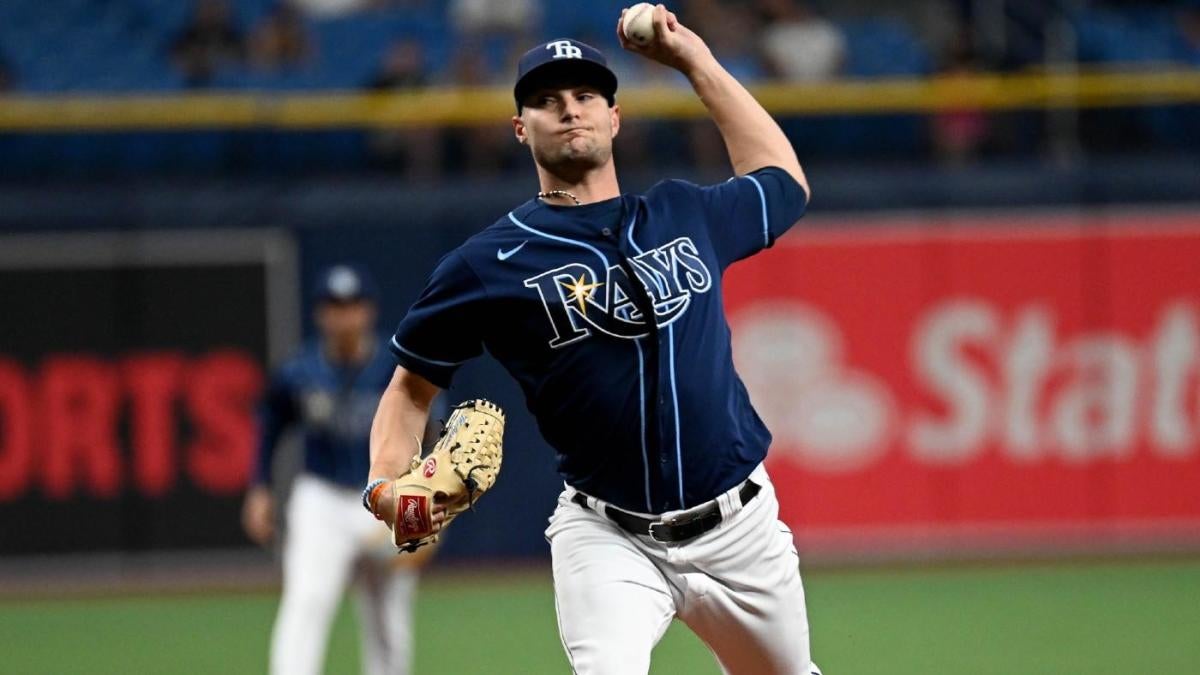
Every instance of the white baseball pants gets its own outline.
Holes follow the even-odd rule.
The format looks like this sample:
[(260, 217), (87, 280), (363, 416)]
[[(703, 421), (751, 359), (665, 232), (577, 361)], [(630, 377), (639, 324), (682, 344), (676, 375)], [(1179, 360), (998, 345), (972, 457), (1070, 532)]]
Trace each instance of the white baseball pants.
[(348, 583), (356, 581), (364, 670), (369, 675), (408, 675), (411, 666), (413, 607), (417, 577), (415, 570), (397, 568), (389, 529), (362, 508), (359, 491), (347, 489), (303, 473), (294, 483), (286, 515), (287, 527), (283, 552), (283, 593), (272, 635), (269, 671), (274, 675), (313, 675), (322, 672), (330, 628)]
[(651, 651), (676, 616), (692, 629), (712, 650), (725, 673), (732, 675), (819, 675), (820, 671), (811, 661), (808, 623), (798, 557), (790, 530), (779, 520), (777, 496), (764, 468), (760, 466), (750, 476), (762, 489), (744, 508), (739, 502), (736, 488), (718, 498), (725, 520), (713, 530), (683, 543), (665, 544), (627, 533), (601, 514), (571, 501), (576, 491), (567, 486), (545, 532), (552, 548), (554, 581), (560, 636), (574, 672), (581, 675), (629, 675), (649, 672)]

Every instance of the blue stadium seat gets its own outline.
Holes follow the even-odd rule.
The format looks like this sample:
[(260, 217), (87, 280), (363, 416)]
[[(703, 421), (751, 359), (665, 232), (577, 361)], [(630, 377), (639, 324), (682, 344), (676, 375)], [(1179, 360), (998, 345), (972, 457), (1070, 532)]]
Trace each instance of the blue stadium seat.
[(884, 19), (866, 19), (839, 23), (846, 40), (847, 57), (846, 74), (854, 76), (915, 75), (929, 73), (931, 66), (931, 59), (920, 40), (913, 34), (907, 24), (898, 20)]
[(1172, 48), (1175, 28), (1170, 11), (1162, 8), (1143, 8), (1136, 10), (1127, 10), (1119, 12), (1107, 10), (1091, 10), (1083, 12), (1076, 16), (1073, 22), (1077, 32), (1079, 45), (1077, 56), (1082, 62), (1099, 63), (1146, 63), (1171, 61), (1173, 57)]
[(446, 53), (438, 48), (448, 43), (448, 28), (444, 14), (434, 12), (436, 8), (432, 3), (422, 11), (389, 10), (368, 12), (363, 14), (311, 22), (310, 26), (317, 44), (319, 61), (317, 72), (300, 78), (304, 81), (335, 89), (359, 89), (374, 77), (387, 50), (394, 41), (401, 39), (417, 40), (426, 46), (427, 62), (434, 71), (444, 63), (440, 55)]
[(135, 6), (141, 19), (145, 21), (147, 25), (164, 36), (172, 36), (185, 26), (193, 13), (193, 3), (185, 0), (130, 0)]
[[(599, 42), (613, 35), (616, 20), (622, 8), (634, 4), (630, 2), (619, 2), (612, 0), (594, 0), (590, 2), (573, 3), (570, 11), (558, 11), (548, 3), (544, 3), (541, 19), (541, 37), (546, 40), (561, 37), (568, 37)], [(607, 45), (597, 44), (599, 48), (604, 49)]]

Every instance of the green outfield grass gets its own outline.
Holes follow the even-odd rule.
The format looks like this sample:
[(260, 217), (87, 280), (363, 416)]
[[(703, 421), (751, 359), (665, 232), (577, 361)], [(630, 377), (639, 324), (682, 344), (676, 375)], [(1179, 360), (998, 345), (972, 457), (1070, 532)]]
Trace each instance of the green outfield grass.
[[(806, 575), (814, 651), (827, 675), (1056, 674), (1200, 673), (1200, 560), (1151, 562), (980, 566), (858, 571), (819, 570)], [(146, 673), (264, 673), (267, 640), (277, 598), (266, 593), (0, 601), (0, 672), (7, 674)], [(549, 579), (532, 574), (518, 577), (435, 577), (424, 585), (419, 603), (417, 670), (418, 675), (560, 673), (569, 672), (557, 636)], [(719, 672), (705, 647), (677, 623), (655, 651), (653, 673), (701, 675)], [(327, 673), (357, 673), (358, 659), (353, 612), (344, 606), (331, 640)]]

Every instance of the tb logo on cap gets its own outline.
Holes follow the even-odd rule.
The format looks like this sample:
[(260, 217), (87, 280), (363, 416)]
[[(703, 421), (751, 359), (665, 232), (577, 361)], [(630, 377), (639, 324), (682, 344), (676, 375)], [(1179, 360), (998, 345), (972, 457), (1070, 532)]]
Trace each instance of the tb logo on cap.
[(546, 49), (554, 49), (554, 53), (552, 58), (556, 59), (567, 58), (582, 58), (582, 52), (580, 48), (574, 45), (568, 40), (560, 40), (546, 44)]

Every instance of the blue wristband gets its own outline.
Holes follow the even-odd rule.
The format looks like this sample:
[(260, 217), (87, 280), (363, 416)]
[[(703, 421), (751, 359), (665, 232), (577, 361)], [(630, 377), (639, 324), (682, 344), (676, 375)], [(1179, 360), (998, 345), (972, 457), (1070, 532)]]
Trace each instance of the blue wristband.
[(370, 497), (375, 488), (382, 484), (387, 483), (387, 479), (380, 478), (370, 482), (367, 484), (362, 493), (362, 503), (365, 509), (373, 515), (376, 515), (373, 510), (370, 501)]

